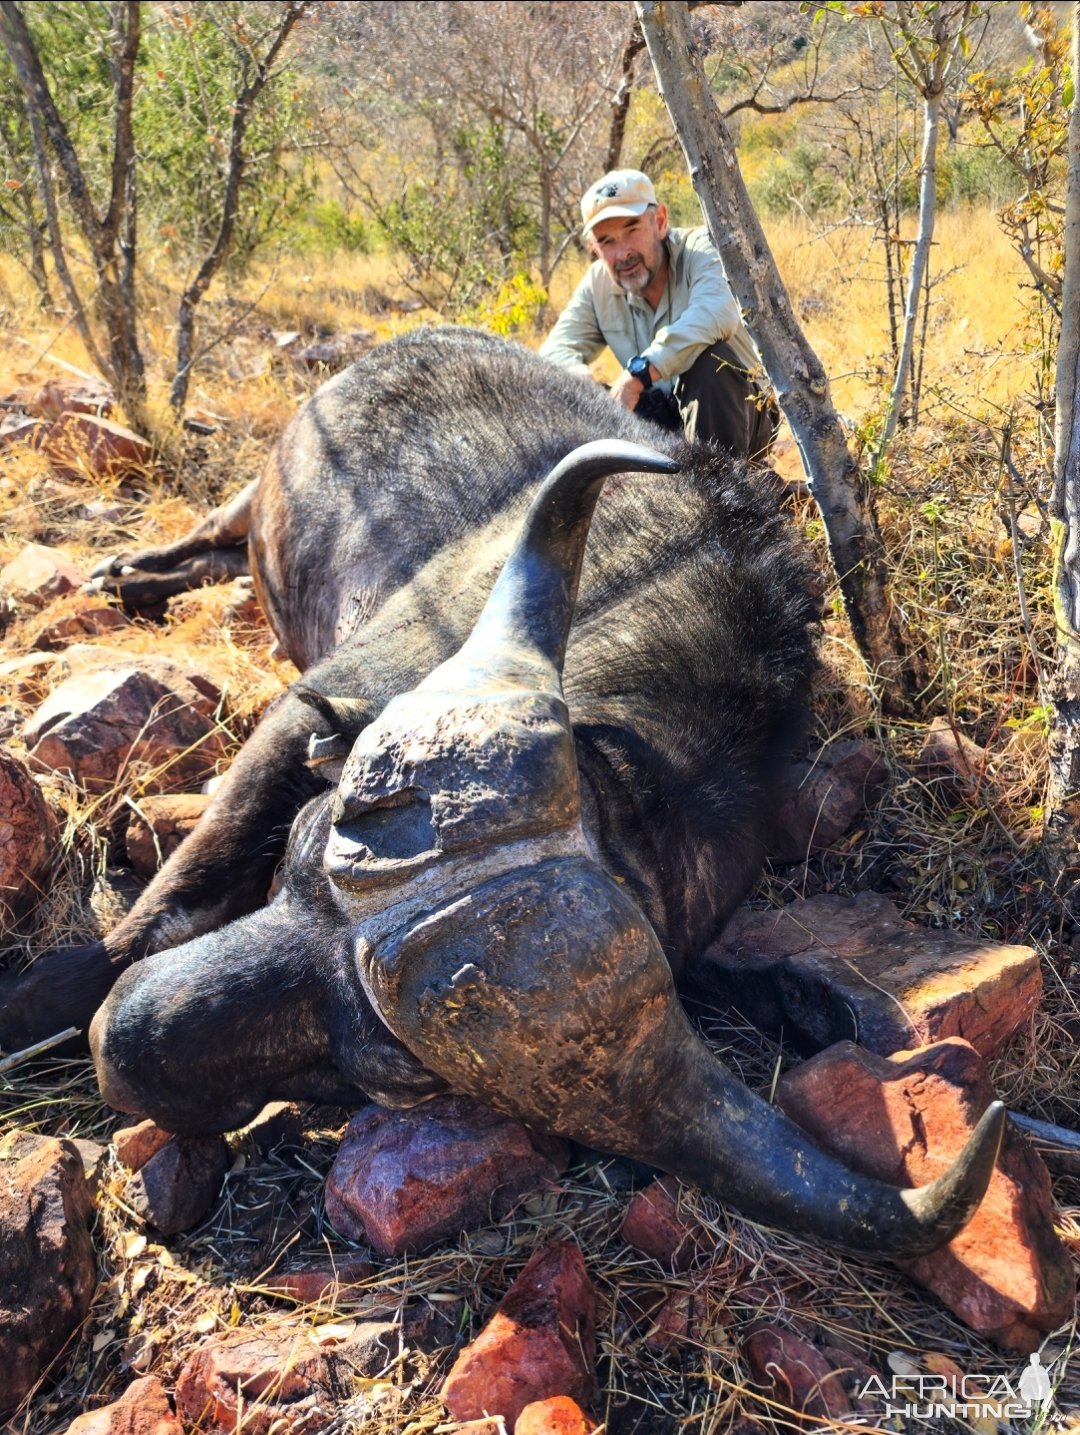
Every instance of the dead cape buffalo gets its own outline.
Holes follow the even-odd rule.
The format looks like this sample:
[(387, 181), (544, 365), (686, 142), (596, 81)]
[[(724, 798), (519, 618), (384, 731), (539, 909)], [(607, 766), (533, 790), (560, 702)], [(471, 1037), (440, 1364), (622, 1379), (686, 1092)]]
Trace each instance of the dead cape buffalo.
[[(259, 595), (280, 642), (305, 676), (272, 706), (228, 773), (205, 816), (124, 921), (99, 945), (48, 956), (8, 984), (4, 1044), (94, 1017), (90, 1040), (109, 1104), (187, 1134), (235, 1128), (273, 1096), (411, 1104), (444, 1089), (470, 1094), (539, 1128), (676, 1173), (758, 1218), (871, 1253), (912, 1255), (947, 1241), (978, 1205), (996, 1156), (1004, 1113), (990, 1110), (954, 1169), (931, 1186), (905, 1192), (849, 1171), (738, 1081), (698, 1039), (676, 995), (675, 980), (719, 931), (758, 873), (778, 781), (804, 722), (816, 613), (806, 560), (768, 488), (718, 452), (659, 434), (595, 389), (517, 347), (471, 331), (437, 330), (390, 342), (326, 384), (288, 427), (260, 483), (186, 541), (108, 564), (106, 583), (131, 595), (169, 592), (234, 561), (245, 533)], [(264, 894), (284, 847), (281, 888), (267, 907)]]

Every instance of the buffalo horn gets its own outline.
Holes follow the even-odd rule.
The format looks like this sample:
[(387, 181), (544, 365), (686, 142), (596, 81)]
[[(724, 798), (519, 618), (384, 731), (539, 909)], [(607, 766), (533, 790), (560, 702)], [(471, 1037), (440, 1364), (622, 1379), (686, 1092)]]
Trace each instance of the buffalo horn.
[(640, 445), (614, 440), (589, 442), (572, 451), (547, 476), (529, 510), (520, 533), (470, 637), (454, 661), (476, 668), (527, 678), (530, 687), (540, 678), (547, 687), (549, 667), (561, 671), (576, 599), (586, 541), (592, 515), (605, 479), (616, 473), (635, 471), (675, 474), (680, 467), (673, 459)]
[[(679, 1012), (672, 1025), (682, 1030), (671, 1042), (681, 1048), (675, 1078), (643, 1122), (644, 1144), (635, 1154), (728, 1201), (757, 1220), (864, 1253), (910, 1259), (946, 1244), (968, 1221), (984, 1195), (998, 1157), (1007, 1114), (1001, 1101), (990, 1103), (953, 1165), (933, 1182), (918, 1188), (902, 1189), (849, 1168), (819, 1146), (786, 1115), (754, 1094), (709, 1052)], [(909, 1138), (909, 1133), (898, 1134), (898, 1144)]]

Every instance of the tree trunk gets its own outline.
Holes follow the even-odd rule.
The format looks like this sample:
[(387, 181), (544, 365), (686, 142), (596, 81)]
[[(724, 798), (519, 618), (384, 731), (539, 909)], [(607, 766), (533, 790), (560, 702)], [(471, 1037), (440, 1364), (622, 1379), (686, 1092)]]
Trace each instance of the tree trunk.
[(638, 0), (636, 8), (657, 77), (689, 166), (691, 177), (732, 287), (799, 447), (809, 482), (824, 524), (829, 549), (856, 642), (887, 709), (898, 713), (912, 710), (919, 682), (888, 597), (884, 551), (871, 504), (831, 400), (825, 371), (799, 326), (740, 174), (732, 138), (718, 111), (693, 44), (685, 0)]
[(53, 309), (53, 299), (49, 285), (45, 256), (45, 249), (42, 226), (33, 210), (32, 205), (27, 205), (26, 226), (27, 239), (30, 256), (29, 271), (39, 295), (39, 305), (45, 312)]
[(545, 291), (549, 290), (553, 269), (551, 258), (552, 198), (551, 194), (552, 184), (551, 174), (542, 155), (540, 161), (539, 263), (541, 283)]
[(620, 83), (611, 104), (611, 118), (606, 156), (604, 163), (604, 173), (619, 168), (632, 95), (637, 56), (646, 47), (639, 23), (635, 22), (624, 46), (620, 60)]
[[(1064, 239), (1065, 265), (1056, 382), (1055, 472), (1051, 511), (1055, 555), (1054, 600), (1058, 639), (1058, 669), (1051, 689), (1052, 719), (1049, 741), (1049, 785), (1043, 847), (1056, 886), (1071, 921), (1080, 918), (1080, 414), (1077, 407), (1080, 396), (1080, 102), (1074, 99), (1070, 115), (1067, 150), (1068, 169)], [(1080, 75), (1080, 3), (1073, 9), (1073, 75)]]
[[(134, 236), (134, 215), (126, 213), (125, 204), (134, 197), (132, 172), (135, 160), (132, 120), (135, 63), (140, 42), (141, 14), (137, 0), (112, 6), (112, 63), (115, 91), (115, 108), (110, 203), (104, 219), (98, 215), (72, 140), (56, 105), (25, 18), (13, 0), (0, 0), (0, 35), (19, 79), (31, 131), (54, 263), (72, 308), (74, 321), (92, 359), (112, 383), (132, 425), (147, 432), (145, 369), (138, 340), (133, 286), (124, 286), (124, 263), (118, 264), (119, 235)], [(63, 176), (68, 203), (89, 250), (97, 286), (96, 304), (106, 330), (107, 348), (104, 354), (95, 341), (84, 305), (68, 265), (48, 151), (51, 147)]]
[(924, 97), (924, 122), (919, 207), (919, 228), (907, 282), (907, 300), (900, 349), (875, 466), (881, 463), (893, 438), (910, 379), (919, 314), (936, 219), (937, 150), (943, 96), (941, 89), (935, 88)]

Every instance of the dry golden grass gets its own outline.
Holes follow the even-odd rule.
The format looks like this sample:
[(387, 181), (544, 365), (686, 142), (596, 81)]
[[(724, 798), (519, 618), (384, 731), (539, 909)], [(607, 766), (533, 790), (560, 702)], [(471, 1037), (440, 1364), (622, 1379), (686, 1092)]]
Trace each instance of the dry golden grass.
[[(926, 425), (897, 443), (879, 505), (899, 602), (927, 665), (931, 713), (948, 712), (992, 754), (977, 800), (949, 807), (914, 772), (922, 725), (885, 722), (875, 707), (832, 592), (818, 707), (822, 739), (868, 731), (882, 746), (894, 778), (857, 833), (804, 867), (767, 872), (756, 899), (774, 903), (821, 891), (888, 890), (912, 919), (1036, 944), (1043, 958), (1048, 1000), (1032, 1028), (995, 1064), (995, 1080), (1010, 1105), (1075, 1128), (1080, 1122), (1080, 1024), (1072, 949), (1036, 860), (1044, 763), (1039, 669), (1051, 658), (1047, 537), (1039, 512), (1042, 454), (1022, 431), (1012, 453), (1028, 494), (1008, 482), (994, 432), (985, 427), (1032, 385), (1016, 287), (1022, 272), (987, 211), (942, 215), (935, 262), (948, 276), (936, 290), (924, 384)], [(765, 1317), (822, 1335), (880, 1371), (890, 1351), (916, 1362), (948, 1355), (964, 1372), (1016, 1377), (1022, 1361), (983, 1342), (891, 1268), (839, 1256), (736, 1217), (691, 1190), (683, 1197), (713, 1234), (714, 1252), (686, 1275), (673, 1276), (625, 1246), (618, 1232), (627, 1199), (611, 1163), (584, 1162), (512, 1218), (425, 1258), (385, 1263), (369, 1285), (288, 1316), (312, 1327), (353, 1320), (377, 1300), (464, 1298), (463, 1329), (475, 1333), (532, 1250), (558, 1235), (578, 1239), (597, 1290), (600, 1388), (595, 1410), (613, 1429), (718, 1435), (747, 1413), (769, 1432), (808, 1428), (750, 1387), (740, 1342), (752, 1320)], [(136, 1372), (172, 1381), (187, 1354), (213, 1330), (280, 1324), (284, 1309), (259, 1289), (266, 1271), (345, 1249), (325, 1223), (320, 1192), (345, 1118), (339, 1111), (310, 1111), (304, 1152), (260, 1158), (238, 1137), (223, 1203), (204, 1227), (168, 1242), (148, 1239), (124, 1199), (124, 1175), (110, 1156), (99, 1198), (101, 1277), (90, 1315), (71, 1346), (58, 1384), (42, 1388), (11, 1428), (26, 1435), (58, 1433), (79, 1409), (116, 1397)], [(0, 459), (0, 563), (29, 539), (57, 544), (86, 567), (103, 554), (176, 538), (208, 504), (256, 475), (272, 440), (316, 382), (272, 361), (256, 329), (372, 328), (381, 340), (428, 317), (387, 308), (385, 297), (403, 297), (388, 259), (338, 256), (269, 266), (249, 278), (239, 307), (207, 307), (212, 324), (238, 319), (194, 380), (191, 401), (222, 418), (220, 433), (196, 440), (166, 419), (167, 364), (155, 359), (151, 383), (166, 465), (132, 490), (104, 489), (119, 511), (109, 520), (87, 518), (78, 484), (59, 490), (36, 453)], [(862, 427), (879, 407), (887, 331), (880, 279), (859, 233), (784, 221), (769, 231), (795, 306), (833, 379), (837, 405)], [(141, 623), (101, 642), (192, 659), (227, 691), (230, 751), (292, 669), (270, 657), (268, 631), (229, 619), (225, 592), (208, 589), (173, 603), (163, 623)], [(100, 931), (102, 877), (120, 851), (126, 791), (90, 799), (55, 777), (45, 786), (64, 823), (63, 860), (25, 955)], [(86, 1064), (56, 1061), (0, 1077), (0, 1124), (104, 1140), (121, 1121), (101, 1105)], [(11, 267), (0, 267), (0, 390), (54, 376), (57, 361), (89, 367), (73, 330), (37, 313), (29, 287)], [(405, 1414), (390, 1396), (338, 1411), (340, 1430), (428, 1435), (453, 1430), (435, 1396), (446, 1362), (420, 1370)], [(704, 1022), (707, 1035), (747, 1081), (765, 1090), (787, 1054), (717, 1015)], [(683, 1293), (694, 1300), (694, 1330), (682, 1344), (656, 1350), (647, 1342), (659, 1300)], [(1080, 1406), (1072, 1326), (1051, 1337), (1042, 1354), (1065, 1378), (1057, 1400), (1063, 1413)], [(44, 655), (4, 698), (25, 718), (60, 670)], [(1080, 1182), (1058, 1178), (1059, 1229), (1074, 1257), (1080, 1256)], [(21, 618), (6, 630), (4, 659), (32, 657), (44, 618)], [(151, 318), (148, 351), (167, 353), (168, 311), (164, 288)], [(795, 500), (795, 518), (820, 550), (821, 526), (809, 500)], [(551, 295), (556, 312), (577, 275), (567, 270)], [(1018, 579), (1033, 617), (1030, 634), (1021, 622)], [(252, 1212), (266, 1215), (266, 1234), (251, 1240)], [(839, 1421), (810, 1423), (838, 1433), (857, 1426)], [(917, 1419), (909, 1430), (946, 1428)], [(878, 1430), (870, 1413), (857, 1429)]]
[[(934, 282), (924, 374), (924, 392), (943, 387), (972, 405), (1008, 404), (1031, 382), (1025, 361), (1024, 314), (1020, 284), (1027, 272), (989, 209), (965, 207), (941, 213), (936, 226), (931, 275)], [(798, 316), (829, 375), (837, 408), (856, 419), (880, 401), (889, 339), (885, 276), (880, 247), (866, 230), (850, 225), (836, 227), (786, 220), (767, 225), (768, 237)], [(914, 238), (914, 225), (905, 237)]]

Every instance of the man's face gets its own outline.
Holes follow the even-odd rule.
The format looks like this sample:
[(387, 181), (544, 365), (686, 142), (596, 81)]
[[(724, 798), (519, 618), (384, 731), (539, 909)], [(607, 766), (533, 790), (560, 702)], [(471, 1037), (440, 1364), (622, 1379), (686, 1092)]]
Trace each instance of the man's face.
[(666, 257), (664, 242), (668, 230), (666, 206), (660, 205), (645, 211), (641, 216), (618, 217), (600, 221), (591, 232), (590, 241), (594, 254), (600, 259), (615, 282), (623, 289), (635, 294), (644, 293), (663, 268)]

